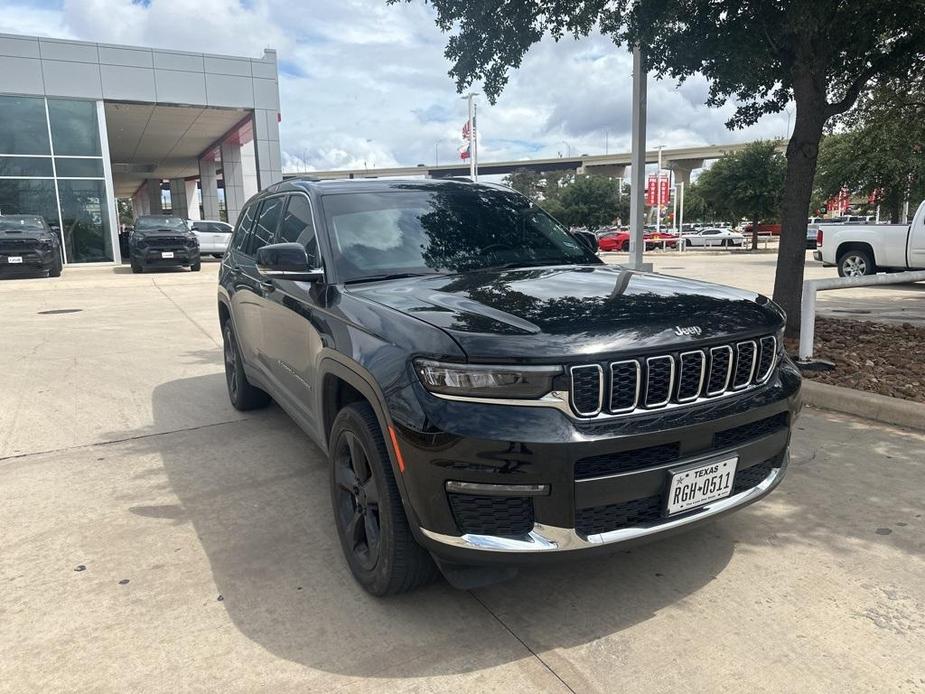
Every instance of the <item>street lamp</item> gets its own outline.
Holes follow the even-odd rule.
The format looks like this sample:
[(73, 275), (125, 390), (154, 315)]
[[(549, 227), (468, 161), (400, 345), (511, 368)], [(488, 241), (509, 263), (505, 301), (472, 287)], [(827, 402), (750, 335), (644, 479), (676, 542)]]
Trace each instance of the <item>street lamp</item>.
[(563, 140), (558, 143), (561, 144), (565, 144), (566, 146), (566, 153), (569, 158), (573, 157), (572, 156), (572, 147), (567, 141)]

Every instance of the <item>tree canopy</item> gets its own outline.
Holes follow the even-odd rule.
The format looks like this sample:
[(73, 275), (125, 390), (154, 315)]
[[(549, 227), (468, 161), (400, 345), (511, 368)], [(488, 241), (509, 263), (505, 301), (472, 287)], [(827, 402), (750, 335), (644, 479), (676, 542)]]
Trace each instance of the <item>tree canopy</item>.
[(744, 218), (753, 221), (753, 249), (757, 243), (757, 236), (754, 232), (759, 221), (776, 221), (779, 216), (786, 166), (784, 158), (777, 150), (777, 145), (772, 142), (755, 142), (738, 152), (724, 156), (698, 178), (699, 192), (710, 205), (731, 221), (738, 221)]
[(428, 0), (435, 9), (437, 27), (449, 34), (445, 54), (451, 63), (450, 73), (461, 91), (478, 80), (489, 100), (495, 102), (507, 82), (510, 69), (519, 67), (528, 49), (548, 34), (558, 41), (567, 36), (579, 38), (597, 30), (619, 45), (640, 45), (646, 67), (658, 76), (683, 80), (700, 72), (709, 82), (708, 104), (718, 106), (734, 99), (737, 108), (727, 125), (738, 128), (755, 122), (763, 115), (782, 111), (791, 100), (796, 103), (796, 119), (787, 152), (788, 163), (782, 207), (782, 236), (773, 296), (788, 313), (788, 334), (798, 333), (805, 246), (806, 214), (813, 188), (819, 143), (828, 120), (849, 110), (874, 81), (925, 73), (925, 0), (646, 0), (558, 0), (553, 3), (516, 0)]
[(816, 182), (817, 194), (823, 199), (831, 198), (845, 188), (853, 193), (874, 196), (885, 207), (894, 223), (899, 222), (903, 204), (908, 199), (918, 202), (925, 194), (925, 101), (925, 84), (921, 81), (898, 80), (881, 86), (862, 97), (856, 109), (841, 120), (838, 131), (825, 137), (821, 143)]

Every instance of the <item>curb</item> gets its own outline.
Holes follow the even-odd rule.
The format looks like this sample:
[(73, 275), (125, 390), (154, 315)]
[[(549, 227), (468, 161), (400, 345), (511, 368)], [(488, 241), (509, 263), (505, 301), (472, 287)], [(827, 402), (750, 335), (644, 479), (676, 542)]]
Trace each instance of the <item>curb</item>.
[(802, 397), (804, 404), (819, 408), (857, 416), (888, 424), (921, 430), (925, 430), (925, 404), (837, 386), (814, 382), (804, 378), (802, 385)]

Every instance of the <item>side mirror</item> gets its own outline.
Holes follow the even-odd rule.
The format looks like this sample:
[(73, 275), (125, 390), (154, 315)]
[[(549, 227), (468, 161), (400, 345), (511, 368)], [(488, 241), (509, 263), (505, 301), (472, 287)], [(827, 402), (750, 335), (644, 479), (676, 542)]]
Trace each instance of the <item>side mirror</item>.
[(256, 260), (257, 271), (260, 275), (269, 279), (282, 279), (294, 281), (315, 282), (320, 282), (324, 280), (324, 272), (322, 268), (311, 268), (305, 247), (297, 243), (279, 243), (265, 246), (257, 250)]

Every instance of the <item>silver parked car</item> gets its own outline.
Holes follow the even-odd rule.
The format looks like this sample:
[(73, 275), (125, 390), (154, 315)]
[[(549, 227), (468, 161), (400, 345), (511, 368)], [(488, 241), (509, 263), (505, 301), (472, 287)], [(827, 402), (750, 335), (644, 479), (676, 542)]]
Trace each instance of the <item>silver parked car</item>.
[(188, 223), (192, 231), (198, 239), (200, 244), (200, 253), (209, 254), (217, 258), (222, 257), (228, 248), (233, 230), (233, 226), (225, 222), (214, 220), (189, 220)]
[(745, 238), (743, 234), (724, 228), (712, 227), (707, 228), (691, 233), (684, 233), (682, 236), (682, 242), (685, 247), (722, 247), (733, 246), (740, 247), (744, 244)]

